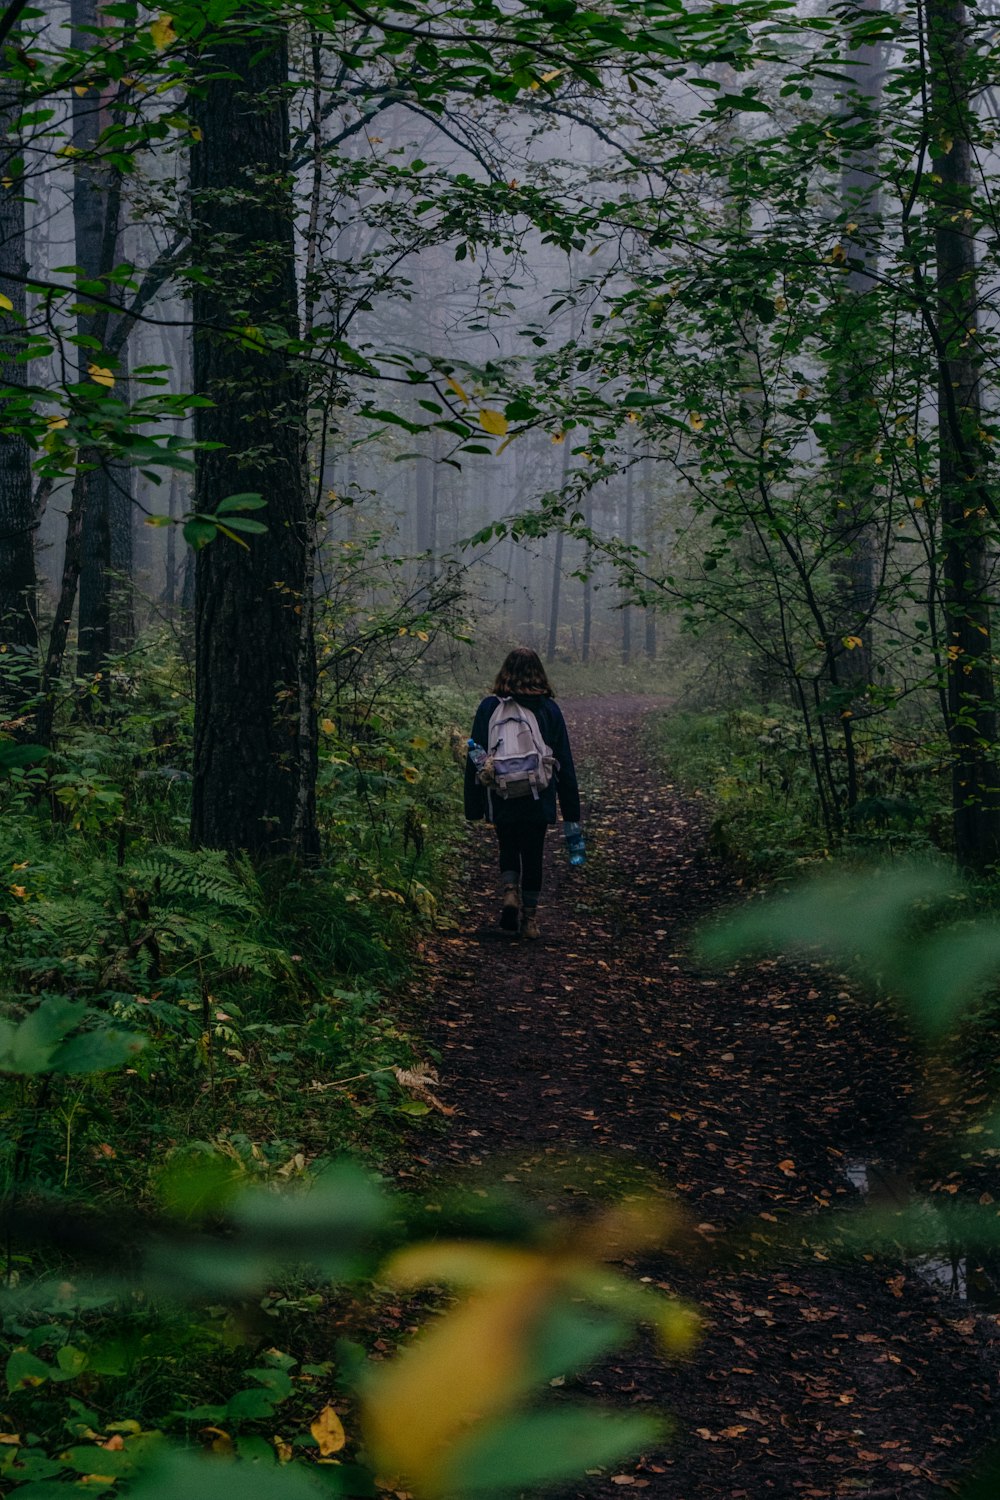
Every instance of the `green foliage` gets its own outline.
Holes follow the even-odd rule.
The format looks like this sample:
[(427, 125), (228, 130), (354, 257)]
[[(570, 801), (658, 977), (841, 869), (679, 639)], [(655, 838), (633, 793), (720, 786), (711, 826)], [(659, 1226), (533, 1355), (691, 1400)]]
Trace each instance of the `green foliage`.
[[(697, 713), (672, 711), (658, 719), (652, 732), (654, 750), (683, 788), (706, 800), (711, 818), (709, 841), (714, 851), (751, 873), (787, 877), (805, 865), (830, 858), (830, 834), (821, 817), (807, 736), (799, 720), (790, 711), (741, 709)], [(933, 742), (886, 736), (873, 730), (859, 732), (856, 750), (861, 793), (838, 838), (839, 849), (862, 855), (906, 855), (928, 850), (946, 838), (948, 792), (944, 757), (935, 757)], [(843, 753), (835, 746), (832, 753), (835, 783), (847, 782)]]

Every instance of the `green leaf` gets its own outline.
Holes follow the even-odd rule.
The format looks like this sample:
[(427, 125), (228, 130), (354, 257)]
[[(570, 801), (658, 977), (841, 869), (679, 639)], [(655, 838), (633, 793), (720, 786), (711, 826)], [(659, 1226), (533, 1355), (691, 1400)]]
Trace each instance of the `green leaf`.
[(259, 521), (248, 518), (228, 516), (224, 526), (220, 525), (220, 530), (227, 533), (234, 530), (252, 534), (266, 534), (268, 529), (266, 525)]
[(584, 1470), (617, 1462), (662, 1440), (667, 1429), (664, 1420), (650, 1415), (612, 1413), (586, 1406), (561, 1410), (531, 1412), (509, 1418), (464, 1441), (448, 1460), (444, 1488), (461, 1495), (504, 1491), (545, 1484), (575, 1476)]
[(194, 518), (185, 523), (183, 527), (183, 536), (194, 551), (198, 551), (214, 539), (217, 534), (217, 527), (210, 522)]
[(8, 1053), (0, 1061), (0, 1070), (31, 1076), (49, 1070), (52, 1057), (64, 1037), (78, 1026), (86, 1013), (86, 1006), (58, 997), (51, 997), (42, 1001), (27, 1019), (18, 1026), (11, 1040)]
[(226, 1404), (226, 1418), (230, 1420), (235, 1419), (262, 1419), (274, 1415), (275, 1399), (266, 1389), (250, 1388), (235, 1393)]
[(50, 1371), (48, 1366), (36, 1356), (25, 1350), (15, 1350), (8, 1359), (6, 1367), (6, 1378), (8, 1393), (37, 1386), (49, 1378)]
[(50, 752), (46, 747), (40, 745), (4, 743), (0, 745), (0, 770), (8, 770), (38, 763), (44, 760), (49, 756)]
[(227, 515), (235, 511), (255, 510), (267, 507), (267, 501), (257, 492), (249, 492), (227, 496), (221, 500), (215, 510), (214, 515)]
[(216, 1456), (204, 1457), (187, 1452), (172, 1451), (153, 1461), (129, 1487), (129, 1500), (233, 1500), (234, 1493), (242, 1500), (321, 1500), (330, 1494), (330, 1487), (319, 1479), (314, 1480), (301, 1465), (291, 1464), (266, 1469), (253, 1464), (231, 1462)]
[(56, 1356), (56, 1362), (60, 1375), (56, 1375), (54, 1370), (51, 1378), (73, 1379), (87, 1369), (89, 1363), (87, 1354), (83, 1350), (68, 1344), (59, 1349)]
[(63, 1043), (55, 1053), (50, 1065), (53, 1072), (76, 1076), (103, 1072), (120, 1066), (134, 1057), (147, 1046), (147, 1039), (138, 1034), (111, 1029), (84, 1032)]

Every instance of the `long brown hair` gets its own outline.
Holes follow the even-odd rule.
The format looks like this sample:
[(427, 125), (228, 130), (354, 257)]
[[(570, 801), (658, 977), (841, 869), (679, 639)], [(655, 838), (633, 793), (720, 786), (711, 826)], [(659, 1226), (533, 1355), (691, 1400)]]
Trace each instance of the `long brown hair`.
[(501, 697), (520, 695), (537, 695), (555, 699), (555, 694), (538, 654), (530, 648), (518, 647), (509, 652), (498, 673), (493, 688), (494, 694)]

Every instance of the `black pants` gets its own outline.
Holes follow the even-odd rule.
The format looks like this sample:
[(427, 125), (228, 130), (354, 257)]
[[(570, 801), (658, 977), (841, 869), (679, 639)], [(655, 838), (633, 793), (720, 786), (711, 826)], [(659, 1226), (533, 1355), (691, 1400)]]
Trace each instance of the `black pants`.
[(544, 841), (547, 828), (547, 823), (524, 822), (496, 825), (501, 873), (504, 884), (520, 885), (523, 904), (527, 907), (537, 906), (542, 886)]

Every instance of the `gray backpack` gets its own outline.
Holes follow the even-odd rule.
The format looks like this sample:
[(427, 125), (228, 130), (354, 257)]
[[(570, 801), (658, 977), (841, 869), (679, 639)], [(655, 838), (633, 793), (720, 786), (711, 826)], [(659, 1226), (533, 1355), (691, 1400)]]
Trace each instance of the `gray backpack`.
[(479, 777), (490, 793), (508, 799), (532, 796), (537, 800), (540, 793), (550, 785), (558, 764), (552, 751), (543, 740), (535, 714), (509, 697), (500, 700), (490, 719), (487, 737), (487, 757)]

